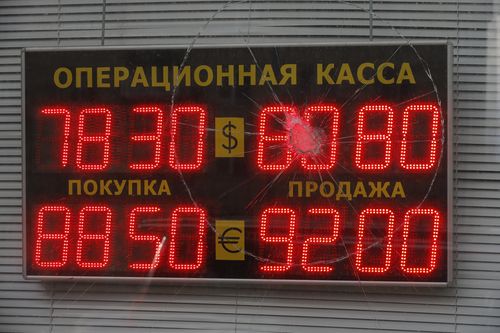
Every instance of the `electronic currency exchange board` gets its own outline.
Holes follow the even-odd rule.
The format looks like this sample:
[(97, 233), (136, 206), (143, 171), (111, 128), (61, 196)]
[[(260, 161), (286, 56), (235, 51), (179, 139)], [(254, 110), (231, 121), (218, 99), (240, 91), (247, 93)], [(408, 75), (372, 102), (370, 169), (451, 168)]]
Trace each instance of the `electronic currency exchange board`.
[(25, 50), (23, 59), (24, 273), (29, 278), (138, 278), (188, 280), (302, 281), (446, 285), (450, 279), (451, 224), (450, 65), (449, 46), (443, 43), (408, 45), (395, 44), (223, 47), (195, 48), (186, 55), (186, 48), (92, 49)]

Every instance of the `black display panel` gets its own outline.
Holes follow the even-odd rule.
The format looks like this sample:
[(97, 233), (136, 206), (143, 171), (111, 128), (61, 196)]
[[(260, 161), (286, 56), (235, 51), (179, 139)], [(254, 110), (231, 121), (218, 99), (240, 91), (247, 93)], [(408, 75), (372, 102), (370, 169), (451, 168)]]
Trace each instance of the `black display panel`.
[(38, 278), (73, 277), (97, 278), (106, 277), (193, 279), (373, 282), (446, 284), (450, 279), (451, 188), (449, 107), (450, 81), (448, 44), (396, 45), (369, 45), (194, 48), (187, 56), (184, 48), (26, 50), (24, 55), (24, 274)]

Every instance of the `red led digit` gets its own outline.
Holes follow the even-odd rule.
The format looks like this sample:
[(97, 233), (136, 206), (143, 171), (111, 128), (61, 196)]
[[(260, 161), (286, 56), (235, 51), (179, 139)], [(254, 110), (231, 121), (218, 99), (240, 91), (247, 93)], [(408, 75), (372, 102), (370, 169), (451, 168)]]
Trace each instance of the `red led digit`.
[[(405, 109), (403, 114), (402, 133), (401, 154), (400, 159), (401, 167), (407, 170), (429, 170), (435, 166), (437, 159), (439, 136), (438, 132), (440, 120), (440, 114), (439, 110), (436, 106), (428, 104), (418, 104), (409, 106)], [(411, 118), (418, 113), (430, 113), (432, 117), (430, 129), (431, 131), (427, 157), (420, 160), (411, 159), (411, 146), (412, 138), (416, 136), (409, 134), (409, 130), (411, 122)]]
[[(35, 258), (35, 264), (43, 268), (58, 268), (62, 267), (67, 263), (68, 255), (68, 247), (69, 243), (68, 236), (70, 229), (70, 224), (71, 214), (69, 209), (64, 206), (44, 206), (38, 211), (36, 233)], [(60, 259), (51, 261), (42, 259), (42, 248), (46, 240), (51, 241), (62, 241)], [(63, 223), (63, 231), (60, 233), (48, 233), (44, 232), (44, 225), (46, 221), (46, 217), (50, 214), (56, 214), (61, 216)]]
[[(111, 209), (105, 206), (85, 206), (80, 210), (78, 224), (78, 236), (76, 252), (76, 261), (78, 266), (84, 268), (91, 268), (98, 269), (106, 267), (109, 263), (110, 247), (110, 240), (112, 217)], [(88, 218), (88, 215), (98, 214), (102, 216), (101, 225), (104, 224), (104, 232), (98, 233), (89, 233), (85, 231)], [(84, 257), (87, 252), (95, 250), (94, 248), (97, 243), (96, 241), (102, 241), (103, 247), (101, 258), (101, 260), (91, 261), (87, 261)]]
[(161, 211), (160, 207), (154, 206), (139, 206), (132, 210), (129, 216), (129, 238), (136, 242), (140, 242), (148, 244), (150, 247), (154, 248), (154, 255), (152, 259), (145, 258), (145, 262), (141, 263), (133, 263), (129, 264), (129, 268), (136, 270), (147, 270), (156, 269), (158, 266), (160, 261), (161, 241), (160, 237), (155, 235), (149, 234), (137, 234), (136, 228), (137, 224), (137, 215), (152, 215), (157, 213)]
[[(112, 116), (110, 110), (103, 108), (89, 108), (87, 109), (83, 109), (79, 115), (78, 124), (78, 139), (76, 155), (76, 162), (78, 169), (84, 170), (95, 171), (103, 170), (108, 166), (109, 162), (110, 141), (111, 131), (111, 122)], [(103, 133), (99, 135), (87, 135), (86, 120), (87, 115), (102, 115), (105, 128)], [(91, 147), (97, 144), (102, 144), (102, 157), (100, 163), (88, 163), (84, 162), (84, 154), (85, 147), (89, 146)]]
[(61, 151), (61, 166), (67, 166), (68, 160), (69, 141), (70, 129), (70, 114), (68, 110), (64, 108), (45, 108), (40, 112), (44, 115), (55, 116), (61, 116), (64, 122), (63, 133), (62, 132), (63, 138), (63, 143)]
[[(367, 105), (360, 110), (358, 114), (358, 118), (356, 139), (355, 164), (359, 169), (366, 170), (383, 170), (387, 168), (391, 161), (392, 137), (393, 123), (394, 113), (392, 108), (386, 105)], [(366, 120), (367, 115), (374, 114), (386, 113), (386, 125), (384, 133), (366, 133)], [(372, 142), (379, 142), (384, 143), (384, 151), (383, 158), (378, 161), (366, 161), (367, 150), (366, 145)]]
[[(358, 271), (365, 273), (384, 273), (390, 268), (392, 253), (392, 242), (394, 227), (394, 214), (392, 210), (384, 208), (377, 209), (366, 209), (362, 211), (359, 217), (358, 236), (356, 250), (356, 259), (355, 263)], [(376, 246), (376, 244), (369, 244), (365, 245), (364, 243), (366, 220), (370, 216), (387, 216), (387, 234), (385, 238), (385, 258), (382, 260), (383, 266), (364, 266), (363, 261), (363, 256), (368, 249), (372, 246)]]
[[(287, 271), (292, 267), (293, 253), (294, 246), (293, 242), (295, 234), (296, 220), (296, 215), (293, 209), (287, 208), (272, 207), (265, 209), (261, 215), (260, 222), (260, 240), (271, 245), (276, 244), (285, 244), (287, 249), (286, 252), (286, 261), (282, 264), (265, 264), (260, 266), (260, 270), (266, 272), (283, 272)], [(269, 223), (273, 216), (286, 216), (288, 220), (288, 235), (284, 236), (268, 236)]]
[[(319, 150), (317, 156), (305, 156), (301, 157), (301, 165), (307, 170), (329, 170), (335, 165), (336, 161), (337, 146), (339, 123), (339, 111), (334, 105), (315, 105), (307, 108), (304, 114), (305, 120), (311, 125), (311, 119), (315, 114), (320, 113), (329, 114), (329, 121), (331, 121), (331, 126), (327, 136), (329, 144), (329, 150), (326, 157), (320, 155), (322, 146), (318, 146)], [(324, 158), (327, 162), (320, 163)]]
[[(441, 217), (438, 211), (434, 209), (416, 208), (418, 209), (411, 209), (406, 213), (404, 218), (403, 239), (403, 243), (401, 255), (401, 267), (404, 272), (411, 274), (429, 274), (436, 268), (438, 244), (439, 229)], [(432, 240), (430, 253), (427, 267), (409, 267), (407, 262), (409, 254), (408, 248), (409, 238), (410, 221), (416, 216), (429, 216), (432, 220)], [(418, 249), (418, 251), (423, 251), (422, 249)]]
[[(260, 112), (258, 122), (259, 122), (258, 133), (257, 165), (262, 170), (277, 171), (286, 169), (292, 163), (292, 152), (288, 145), (288, 136), (283, 127), (283, 134), (275, 134), (271, 135), (267, 134), (269, 131), (269, 123), (268, 118), (274, 118), (275, 121), (280, 122), (278, 118), (279, 114), (287, 114), (297, 113), (296, 108), (285, 106), (274, 106), (272, 107), (266, 107)], [(272, 162), (266, 161), (266, 156), (270, 155), (269, 152), (279, 149), (285, 153), (285, 160), (281, 163), (276, 161)], [(279, 158), (273, 158), (279, 161)]]
[(132, 111), (136, 113), (155, 114), (156, 116), (156, 129), (154, 134), (139, 135), (135, 135), (131, 137), (132, 141), (139, 142), (151, 142), (154, 146), (154, 153), (153, 160), (148, 163), (134, 163), (130, 164), (130, 168), (134, 170), (152, 170), (158, 168), (161, 158), (161, 152), (162, 144), (161, 144), (163, 128), (163, 113), (161, 109), (157, 107), (135, 107)]
[[(170, 267), (174, 270), (187, 271), (191, 271), (199, 269), (203, 264), (205, 256), (206, 233), (205, 233), (207, 222), (207, 214), (205, 210), (198, 207), (186, 206), (176, 207), (171, 216), (170, 239), (170, 245), (168, 262)], [(184, 223), (191, 223), (196, 220), (198, 233), (197, 240), (192, 242), (196, 244), (196, 254), (194, 263), (177, 263), (177, 254), (179, 251), (179, 234), (178, 230), (180, 227), (180, 219), (184, 219)]]
[[(189, 171), (200, 170), (203, 163), (205, 150), (206, 117), (206, 110), (197, 106), (182, 106), (180, 107), (175, 107), (171, 116), (171, 138), (169, 154), (169, 164), (171, 168), (181, 171)], [(198, 122), (195, 124), (189, 124), (189, 128), (197, 128), (197, 133), (195, 143), (195, 147), (187, 147), (183, 146), (183, 142), (180, 138), (180, 134), (179, 125), (187, 125), (180, 122), (179, 119), (182, 114), (195, 114), (198, 118)], [(178, 154), (181, 151), (191, 151), (194, 150), (194, 160), (190, 161), (182, 161)]]
[(316, 209), (309, 209), (307, 214), (314, 215), (328, 215), (332, 216), (332, 227), (331, 236), (327, 237), (311, 237), (307, 238), (304, 242), (302, 254), (302, 259), (301, 264), (303, 269), (308, 272), (330, 272), (334, 269), (331, 266), (311, 264), (309, 256), (309, 244), (334, 244), (339, 234), (339, 228), (340, 220), (339, 213), (336, 209), (330, 208), (318, 208)]

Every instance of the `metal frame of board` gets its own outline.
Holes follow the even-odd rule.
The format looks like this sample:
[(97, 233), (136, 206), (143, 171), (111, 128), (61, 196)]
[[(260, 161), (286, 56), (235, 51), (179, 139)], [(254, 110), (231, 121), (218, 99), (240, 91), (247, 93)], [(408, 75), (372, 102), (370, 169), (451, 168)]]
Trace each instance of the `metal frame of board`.
[(453, 280), (453, 181), (453, 131), (452, 82), (453, 56), (451, 43), (446, 41), (434, 41), (422, 41), (406, 44), (411, 45), (447, 45), (447, 56), (448, 60), (447, 69), (447, 152), (447, 172), (448, 176), (447, 181), (447, 270), (448, 282), (442, 282), (367, 281), (311, 280), (275, 279), (245, 279), (223, 278), (185, 278), (153, 277), (114, 277), (92, 276), (32, 276), (26, 274), (26, 233), (26, 201), (25, 190), (26, 180), (25, 149), (26, 145), (25, 128), (25, 52), (31, 52), (55, 50), (60, 51), (95, 51), (144, 49), (187, 49), (194, 48), (198, 49), (211, 48), (227, 48), (238, 47), (243, 48), (266, 47), (315, 46), (337, 46), (402, 45), (406, 43), (399, 41), (340, 43), (317, 43), (239, 44), (205, 45), (196, 46), (192, 45), (153, 45), (132, 47), (124, 46), (74, 47), (26, 48), (22, 50), (21, 80), (22, 122), (22, 212), (23, 237), (22, 242), (23, 266), (23, 278), (37, 280), (70, 281), (119, 282), (146, 281), (150, 283), (159, 282), (205, 284), (209, 283), (246, 284), (277, 284), (298, 285), (302, 284), (315, 285), (387, 286), (400, 286), (415, 287), (419, 286), (436, 287), (445, 287), (450, 286)]

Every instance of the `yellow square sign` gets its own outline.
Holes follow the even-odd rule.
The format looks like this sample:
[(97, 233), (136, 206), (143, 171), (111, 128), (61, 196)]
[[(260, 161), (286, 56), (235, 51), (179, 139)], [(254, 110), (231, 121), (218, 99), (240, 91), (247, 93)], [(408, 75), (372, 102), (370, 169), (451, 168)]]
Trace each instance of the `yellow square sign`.
[(215, 117), (215, 157), (231, 158), (232, 157), (244, 157), (244, 118), (240, 117)]
[(216, 256), (216, 260), (245, 260), (245, 235), (244, 220), (216, 220)]

